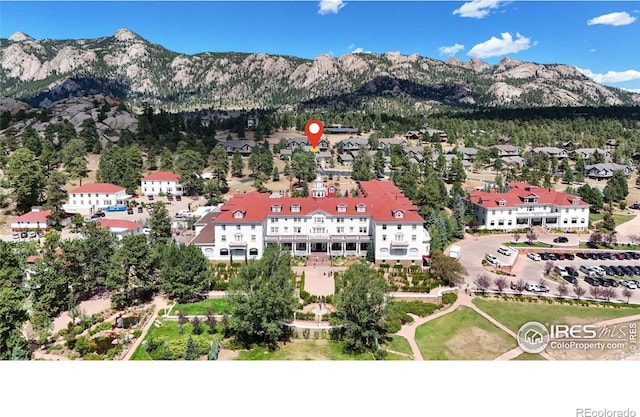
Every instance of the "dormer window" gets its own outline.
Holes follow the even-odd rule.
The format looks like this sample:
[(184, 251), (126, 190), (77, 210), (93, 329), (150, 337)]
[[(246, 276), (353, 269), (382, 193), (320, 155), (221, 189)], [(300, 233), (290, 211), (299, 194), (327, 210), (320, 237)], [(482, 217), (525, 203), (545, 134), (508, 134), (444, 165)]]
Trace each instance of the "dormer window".
[(404, 216), (404, 212), (401, 210), (397, 210), (393, 213), (395, 218), (403, 218)]
[(337, 211), (340, 212), (346, 212), (346, 210), (347, 206), (343, 204), (339, 204), (337, 207)]
[(578, 199), (580, 198), (575, 198), (572, 200), (572, 204), (574, 205), (578, 205), (580, 200)]
[(244, 216), (244, 212), (240, 210), (236, 210), (234, 213), (234, 218), (243, 218)]
[(500, 200), (498, 203), (498, 205), (502, 207), (506, 206), (506, 201), (504, 200)]
[(282, 206), (280, 205), (272, 205), (271, 207), (271, 211), (274, 212), (281, 212)]
[(300, 205), (292, 205), (291, 208), (291, 212), (300, 212), (300, 207), (301, 209)]
[(362, 204), (358, 204), (357, 206), (356, 204), (356, 212), (365, 212), (366, 210), (366, 205)]

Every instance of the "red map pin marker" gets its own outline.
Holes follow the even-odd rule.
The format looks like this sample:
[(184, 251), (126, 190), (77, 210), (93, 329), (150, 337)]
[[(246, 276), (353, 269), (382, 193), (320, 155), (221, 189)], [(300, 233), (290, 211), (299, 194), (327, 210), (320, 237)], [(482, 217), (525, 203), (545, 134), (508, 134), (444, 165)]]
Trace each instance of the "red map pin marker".
[(318, 144), (321, 137), (323, 133), (323, 124), (318, 120), (312, 119), (314, 120), (309, 120), (306, 124), (305, 128), (305, 132), (308, 139), (312, 146), (311, 151), (314, 152), (318, 152)]

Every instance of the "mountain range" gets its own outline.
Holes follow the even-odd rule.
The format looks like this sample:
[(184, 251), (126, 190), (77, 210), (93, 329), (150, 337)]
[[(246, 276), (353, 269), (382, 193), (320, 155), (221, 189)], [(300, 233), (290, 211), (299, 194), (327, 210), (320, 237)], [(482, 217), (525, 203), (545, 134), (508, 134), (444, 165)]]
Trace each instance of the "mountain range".
[(599, 84), (570, 65), (530, 63), (505, 58), (493, 66), (474, 58), (466, 62), (453, 58), (443, 61), (426, 57), (389, 52), (384, 54), (354, 53), (335, 57), (320, 55), (313, 60), (262, 53), (221, 53), (211, 52), (188, 55), (173, 52), (126, 29), (120, 29), (111, 36), (93, 39), (53, 40), (36, 40), (21, 32), (0, 40), (0, 81), (6, 96), (28, 102), (32, 106), (45, 107), (62, 98), (93, 94), (111, 94), (136, 106), (146, 101), (173, 111), (201, 108), (232, 109), (314, 109), (422, 112), (435, 106), (490, 107), (502, 106), (514, 107), (640, 105), (640, 95)]

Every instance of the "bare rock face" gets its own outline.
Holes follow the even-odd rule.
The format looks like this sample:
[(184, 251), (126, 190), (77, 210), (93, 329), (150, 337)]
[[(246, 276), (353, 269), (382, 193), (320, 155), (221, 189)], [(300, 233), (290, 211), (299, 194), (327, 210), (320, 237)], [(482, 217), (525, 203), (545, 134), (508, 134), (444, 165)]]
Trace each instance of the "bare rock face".
[(31, 107), (27, 103), (10, 98), (6, 97), (0, 97), (0, 114), (7, 112), (11, 113), (12, 115), (16, 114), (19, 110), (28, 111)]
[(13, 34), (9, 37), (9, 40), (15, 42), (20, 42), (28, 40), (33, 40), (33, 38), (22, 32), (18, 31)]

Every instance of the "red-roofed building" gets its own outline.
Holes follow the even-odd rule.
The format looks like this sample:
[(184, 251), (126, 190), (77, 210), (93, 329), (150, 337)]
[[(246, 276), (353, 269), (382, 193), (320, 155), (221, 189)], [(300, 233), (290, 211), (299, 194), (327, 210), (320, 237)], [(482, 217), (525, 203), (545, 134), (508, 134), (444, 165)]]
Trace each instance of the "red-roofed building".
[(133, 196), (126, 194), (126, 188), (108, 183), (89, 183), (68, 191), (68, 202), (64, 207), (65, 211), (76, 213), (91, 213), (109, 206), (122, 205), (126, 205), (128, 200)]
[(186, 193), (186, 187), (180, 183), (181, 175), (170, 172), (157, 171), (141, 179), (141, 183), (142, 193), (146, 195), (159, 195), (159, 193), (177, 195), (182, 195)]
[(99, 228), (108, 229), (112, 233), (116, 235), (120, 240), (125, 236), (139, 234), (143, 233), (143, 224), (127, 220), (111, 219), (102, 218), (96, 222)]
[(476, 220), (480, 223), (482, 229), (493, 230), (508, 230), (524, 229), (536, 226), (540, 226), (568, 231), (582, 231), (588, 227), (589, 219), (590, 205), (582, 200), (577, 196), (520, 182), (512, 182), (508, 184), (510, 188), (507, 192), (498, 192), (494, 189), (489, 191), (471, 191), (468, 201), (474, 204)]
[(367, 250), (373, 245), (376, 261), (422, 264), (429, 257), (431, 239), (416, 206), (389, 181), (364, 181), (359, 184), (357, 197), (335, 197), (335, 193), (328, 194), (322, 178), (318, 176), (311, 193), (312, 197), (279, 197), (255, 192), (234, 195), (214, 214), (207, 215), (196, 224), (196, 236), (191, 243), (200, 247), (207, 259), (227, 261), (260, 258), (267, 243), (277, 243), (290, 250), (293, 256), (312, 256), (315, 252), (331, 256), (366, 256)]
[[(15, 218), (11, 220), (11, 226), (12, 232), (31, 231), (41, 230), (43, 232), (54, 225), (47, 217), (51, 214), (51, 210), (43, 210), (40, 206), (36, 206), (32, 207), (31, 211)], [(61, 222), (61, 226), (66, 226), (70, 224), (71, 218), (70, 216), (65, 216)]]

